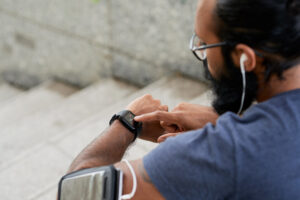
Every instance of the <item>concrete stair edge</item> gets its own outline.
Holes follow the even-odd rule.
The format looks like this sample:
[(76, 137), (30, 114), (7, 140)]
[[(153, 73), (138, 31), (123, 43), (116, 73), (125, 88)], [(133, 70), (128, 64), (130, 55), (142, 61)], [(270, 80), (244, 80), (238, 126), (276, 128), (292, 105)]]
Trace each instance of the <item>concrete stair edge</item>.
[(47, 89), (56, 83), (52, 81), (48, 81), (27, 92), (24, 92), (15, 97), (12, 101), (8, 102), (0, 108), (0, 125), (2, 128), (27, 116), (39, 111), (45, 111), (49, 109), (54, 105), (62, 101), (65, 97), (61, 94), (53, 90)]
[[(4, 128), (7, 128), (1, 131), (6, 133), (2, 137), (2, 142), (0, 139), (0, 143), (2, 144), (2, 148), (6, 148), (3, 145), (7, 145), (13, 141), (11, 135), (18, 138), (19, 132), (23, 132), (25, 134), (20, 135), (18, 142), (19, 143), (15, 143), (15, 148), (21, 145), (26, 145), (21, 142), (23, 142), (21, 138), (28, 140), (36, 135), (39, 137), (43, 136), (46, 133), (52, 133), (47, 135), (48, 137), (52, 134), (58, 134), (51, 130), (48, 130), (51, 125), (54, 125), (60, 128), (61, 124), (48, 124), (50, 123), (56, 123), (56, 121), (52, 121), (50, 120), (58, 117), (62, 117), (64, 116), (59, 116), (55, 109), (50, 112), (44, 114), (38, 115), (34, 117), (25, 119), (22, 123), (24, 127), (20, 127), (20, 121), (17, 128), (15, 125), (12, 125)], [(80, 103), (84, 99), (80, 99), (76, 103), (76, 96), (78, 97), (85, 98), (87, 93), (79, 92), (62, 101), (62, 103), (57, 107), (62, 108), (62, 111), (66, 113), (68, 110), (64, 109), (70, 102), (74, 102), (73, 107)], [(107, 81), (112, 84), (116, 90), (117, 88), (115, 87), (123, 85), (121, 89), (123, 89), (122, 93), (118, 93), (118, 95), (114, 98), (119, 98), (132, 92), (136, 90), (135, 87), (129, 88), (122, 82), (117, 82), (109, 80)], [(0, 164), (1, 169), (5, 168), (11, 164), (9, 163), (14, 163), (19, 158), (23, 156), (21, 155), (26, 155), (27, 151), (26, 150), (21, 153), (18, 153), (16, 157), (10, 161), (5, 162)], [(109, 106), (110, 99), (105, 101), (103, 107)], [(46, 123), (47, 127), (34, 127), (37, 126), (42, 126), (43, 124), (42, 122)], [(101, 102), (96, 99), (96, 103), (100, 105), (97, 107), (101, 107), (101, 106)], [(76, 118), (77, 116), (71, 113), (70, 115)], [(90, 90), (91, 93), (94, 94), (95, 90)], [(30, 138), (25, 138), (25, 135), (28, 136)], [(104, 87), (105, 88), (104, 84), (100, 89)], [(48, 119), (50, 122), (48, 123)], [(72, 109), (69, 110), (72, 111)], [(35, 143), (36, 144), (39, 142)], [(9, 155), (4, 155), (7, 156)]]
[(11, 84), (1, 83), (0, 88), (0, 108), (6, 104), (6, 103), (12, 99), (16, 98), (16, 97), (24, 92), (24, 91), (20, 89), (10, 85)]

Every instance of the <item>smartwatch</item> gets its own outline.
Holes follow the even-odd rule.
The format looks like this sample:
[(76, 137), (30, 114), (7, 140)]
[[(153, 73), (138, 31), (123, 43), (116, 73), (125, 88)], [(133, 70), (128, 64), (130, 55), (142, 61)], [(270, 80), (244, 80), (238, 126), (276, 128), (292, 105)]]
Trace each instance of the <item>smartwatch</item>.
[(111, 125), (114, 121), (118, 119), (122, 124), (125, 128), (127, 128), (130, 132), (134, 134), (134, 139), (133, 141), (137, 140), (136, 139), (140, 134), (142, 130), (142, 122), (138, 122), (134, 121), (134, 119), (135, 115), (130, 111), (129, 110), (125, 110), (113, 115), (109, 123)]

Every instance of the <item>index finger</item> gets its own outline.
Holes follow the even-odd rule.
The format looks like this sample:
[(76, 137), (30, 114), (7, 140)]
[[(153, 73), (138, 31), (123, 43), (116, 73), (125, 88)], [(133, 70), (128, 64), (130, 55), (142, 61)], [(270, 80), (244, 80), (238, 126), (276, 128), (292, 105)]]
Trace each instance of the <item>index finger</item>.
[(164, 111), (154, 111), (156, 112), (148, 113), (143, 115), (137, 116), (134, 119), (134, 120), (140, 122), (157, 121), (163, 121), (173, 123), (177, 122), (177, 117), (175, 113), (171, 113)]

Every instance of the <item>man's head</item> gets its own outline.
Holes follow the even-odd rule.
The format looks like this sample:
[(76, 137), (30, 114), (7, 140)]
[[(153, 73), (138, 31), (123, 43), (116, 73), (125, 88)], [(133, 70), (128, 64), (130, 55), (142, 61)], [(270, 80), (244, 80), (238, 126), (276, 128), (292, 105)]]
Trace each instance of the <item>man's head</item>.
[(258, 90), (262, 85), (267, 83), (272, 76), (282, 77), (283, 72), (299, 63), (300, 45), (300, 20), (299, 16), (300, 4), (300, 0), (278, 0), (274, 1), (264, 0), (199, 0), (195, 27), (196, 35), (206, 44), (213, 44), (223, 42), (227, 42), (224, 46), (206, 49), (207, 57), (207, 64), (205, 68), (207, 77), (212, 81), (216, 97), (213, 104), (217, 112), (221, 114), (227, 111), (237, 112), (239, 109), (243, 89), (242, 78), (240, 67), (240, 61), (242, 54), (246, 55), (247, 59), (244, 63), (245, 67), (247, 84), (245, 101), (243, 111), (250, 106), (257, 96)]

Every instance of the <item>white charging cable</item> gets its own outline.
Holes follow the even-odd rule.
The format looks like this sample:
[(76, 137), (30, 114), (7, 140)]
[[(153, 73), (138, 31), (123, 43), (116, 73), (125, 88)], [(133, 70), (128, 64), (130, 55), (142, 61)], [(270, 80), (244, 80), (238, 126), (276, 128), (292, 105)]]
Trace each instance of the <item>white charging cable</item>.
[(129, 199), (133, 198), (134, 194), (135, 195), (137, 187), (137, 178), (132, 166), (129, 162), (128, 160), (124, 159), (123, 161), (126, 163), (132, 175), (133, 179), (133, 185), (132, 192), (128, 194), (122, 195), (121, 198), (122, 199), (126, 200)]

